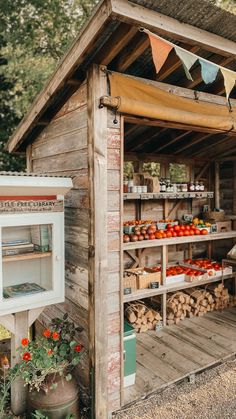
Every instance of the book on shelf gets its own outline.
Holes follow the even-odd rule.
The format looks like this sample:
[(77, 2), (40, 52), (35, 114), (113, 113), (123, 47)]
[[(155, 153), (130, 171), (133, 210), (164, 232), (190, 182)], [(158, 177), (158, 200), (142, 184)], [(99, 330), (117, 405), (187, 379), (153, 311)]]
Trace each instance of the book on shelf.
[(6, 298), (11, 298), (20, 297), (28, 295), (32, 295), (41, 292), (45, 291), (46, 290), (39, 285), (35, 283), (31, 283), (27, 282), (25, 283), (19, 284), (6, 287), (3, 288), (3, 297)]
[(11, 240), (3, 240), (2, 243), (2, 247), (11, 246), (22, 245), (31, 244), (31, 242), (29, 240), (25, 239), (15, 239)]
[(51, 235), (51, 230), (50, 226), (46, 225), (37, 225), (35, 226), (31, 226), (31, 239), (33, 244), (36, 251), (45, 252), (49, 251), (51, 246), (50, 247)]
[(34, 245), (31, 243), (27, 244), (24, 244), (12, 246), (2, 246), (2, 254), (3, 256), (18, 255), (26, 253), (34, 252)]

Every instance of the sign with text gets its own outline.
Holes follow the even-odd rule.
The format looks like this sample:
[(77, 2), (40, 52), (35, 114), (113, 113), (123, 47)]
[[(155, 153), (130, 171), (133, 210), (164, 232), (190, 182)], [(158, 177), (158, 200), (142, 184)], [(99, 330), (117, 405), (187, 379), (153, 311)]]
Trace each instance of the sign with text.
[(0, 200), (0, 213), (21, 213), (42, 212), (62, 212), (64, 208), (64, 201), (60, 200), (22, 200), (18, 199), (20, 200)]

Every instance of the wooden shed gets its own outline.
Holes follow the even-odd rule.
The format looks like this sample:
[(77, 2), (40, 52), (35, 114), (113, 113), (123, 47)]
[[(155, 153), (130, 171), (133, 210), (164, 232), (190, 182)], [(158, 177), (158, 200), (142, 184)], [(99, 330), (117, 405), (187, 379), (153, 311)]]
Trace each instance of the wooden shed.
[[(166, 305), (168, 293), (196, 286), (194, 282), (168, 285), (166, 281), (166, 264), (171, 261), (207, 255), (223, 259), (232, 247), (236, 234), (233, 228), (207, 235), (158, 239), (123, 244), (123, 222), (135, 219), (153, 220), (180, 219), (186, 214), (199, 215), (203, 206), (225, 210), (228, 223), (235, 221), (236, 207), (235, 181), (236, 165), (236, 89), (231, 91), (230, 108), (226, 100), (223, 79), (219, 76), (213, 84), (203, 83), (199, 63), (192, 68), (192, 81), (186, 78), (181, 61), (171, 53), (157, 76), (155, 70), (148, 36), (139, 29), (145, 28), (187, 50), (223, 67), (236, 71), (236, 17), (205, 0), (154, 1), (146, 0), (102, 0), (42, 91), (9, 141), (7, 147), (10, 152), (27, 152), (27, 170), (31, 172), (73, 176), (73, 190), (67, 194), (65, 213), (66, 295), (65, 303), (45, 309), (39, 321), (45, 323), (53, 316), (68, 312), (73, 320), (84, 328), (81, 342), (86, 350), (78, 380), (91, 408), (91, 417), (104, 419), (120, 408), (174, 382), (215, 364), (236, 354), (236, 312), (234, 307), (221, 312), (211, 312), (205, 316), (186, 319), (178, 325), (166, 326)], [(123, 389), (123, 336), (124, 304), (158, 295), (161, 297), (164, 328), (159, 332), (152, 331), (137, 336), (137, 371), (135, 385)], [(182, 181), (204, 180), (205, 193), (188, 195), (184, 192), (160, 195), (123, 192), (123, 170), (128, 161), (136, 172), (144, 171), (147, 163), (154, 163), (160, 177), (169, 179), (177, 164), (183, 169)], [(157, 289), (140, 289), (125, 296), (123, 290), (123, 267), (153, 266), (162, 260), (162, 285)], [(159, 105), (154, 105), (155, 113), (145, 107), (143, 89), (159, 94)], [(137, 105), (131, 93), (136, 89), (142, 92)], [(191, 115), (187, 119), (183, 117), (181, 105), (188, 107)], [(219, 278), (208, 278), (200, 283), (207, 286), (209, 282), (219, 282)], [(124, 93), (130, 107), (120, 107), (123, 98)], [(235, 279), (233, 274), (220, 277), (220, 281)], [(196, 119), (192, 116), (195, 108), (200, 109)]]

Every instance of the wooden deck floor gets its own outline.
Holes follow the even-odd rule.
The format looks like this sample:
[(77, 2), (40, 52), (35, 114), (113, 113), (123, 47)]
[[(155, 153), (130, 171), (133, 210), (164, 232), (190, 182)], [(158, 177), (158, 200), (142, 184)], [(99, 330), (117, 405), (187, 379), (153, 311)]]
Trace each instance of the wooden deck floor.
[(137, 367), (136, 384), (125, 389), (124, 398), (125, 405), (144, 397), (169, 385), (210, 367), (236, 355), (236, 307), (219, 312), (211, 312), (202, 317), (198, 317), (190, 319), (186, 319), (177, 325), (166, 327), (160, 332), (157, 333), (152, 331), (137, 335)]

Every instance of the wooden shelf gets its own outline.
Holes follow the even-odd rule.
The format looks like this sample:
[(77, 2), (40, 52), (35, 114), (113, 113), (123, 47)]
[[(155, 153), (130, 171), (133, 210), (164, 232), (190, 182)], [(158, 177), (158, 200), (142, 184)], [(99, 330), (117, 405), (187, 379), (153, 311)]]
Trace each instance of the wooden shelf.
[(162, 193), (140, 193), (142, 194), (136, 193), (124, 193), (123, 195), (123, 199), (126, 200), (141, 200), (160, 199), (182, 199), (193, 198), (198, 199), (209, 198), (213, 198), (214, 196), (214, 192), (182, 192), (174, 193), (164, 192)]
[(231, 275), (217, 276), (212, 278), (212, 277), (205, 280), (197, 280), (193, 282), (190, 283), (185, 281), (177, 282), (169, 285), (163, 286), (157, 289), (141, 289), (129, 294), (123, 296), (123, 301), (124, 303), (151, 297), (153, 296), (166, 294), (170, 292), (174, 292), (180, 290), (194, 287), (204, 285), (215, 282), (228, 279), (233, 278), (236, 276), (232, 274)]
[(187, 236), (162, 239), (148, 240), (137, 242), (131, 242), (123, 244), (123, 250), (128, 250), (126, 251), (137, 249), (151, 248), (156, 247), (160, 247), (166, 245), (174, 245), (188, 243), (193, 243), (210, 241), (219, 240), (225, 239), (236, 238), (236, 231), (228, 231), (230, 232), (218, 233), (212, 233), (205, 235)]
[(53, 254), (50, 252), (33, 252), (31, 253), (27, 253), (18, 255), (14, 255), (4, 256), (2, 258), (3, 262), (9, 262), (25, 260), (39, 259), (49, 257)]

